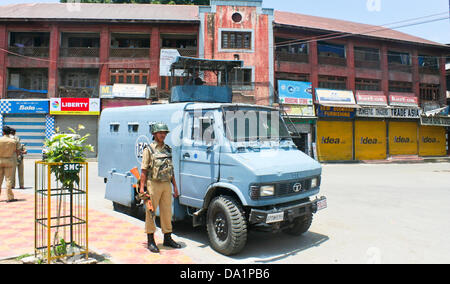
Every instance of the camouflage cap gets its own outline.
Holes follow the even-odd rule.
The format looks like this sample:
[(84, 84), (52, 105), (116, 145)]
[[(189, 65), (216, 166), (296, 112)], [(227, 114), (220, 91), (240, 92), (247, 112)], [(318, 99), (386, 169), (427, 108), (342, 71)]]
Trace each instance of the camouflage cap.
[(165, 132), (169, 133), (170, 132), (168, 126), (164, 123), (156, 123), (152, 125), (152, 134), (154, 134), (158, 132)]

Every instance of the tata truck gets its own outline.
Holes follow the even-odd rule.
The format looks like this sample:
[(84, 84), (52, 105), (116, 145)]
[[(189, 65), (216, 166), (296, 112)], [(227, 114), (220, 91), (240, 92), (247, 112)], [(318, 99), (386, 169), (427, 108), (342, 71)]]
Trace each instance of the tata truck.
[(294, 144), (284, 120), (278, 109), (264, 106), (231, 103), (231, 88), (224, 86), (190, 86), (195, 90), (187, 91), (185, 86), (173, 87), (172, 103), (107, 109), (102, 112), (99, 125), (98, 169), (106, 184), (105, 198), (112, 201), (114, 205), (127, 208), (134, 213), (146, 208), (139, 199), (136, 187), (138, 180), (131, 170), (137, 168), (140, 173), (143, 151), (152, 141), (152, 124), (163, 122), (171, 129), (164, 142), (171, 147), (176, 180), (180, 196), (173, 201), (173, 221), (189, 220), (194, 227), (205, 226), (213, 249), (225, 255), (236, 255), (246, 246), (248, 231), (254, 229), (270, 232), (283, 231), (296, 237), (308, 231), (315, 213), (327, 207), (327, 197), (319, 197), (322, 169), (319, 163), (299, 150)]

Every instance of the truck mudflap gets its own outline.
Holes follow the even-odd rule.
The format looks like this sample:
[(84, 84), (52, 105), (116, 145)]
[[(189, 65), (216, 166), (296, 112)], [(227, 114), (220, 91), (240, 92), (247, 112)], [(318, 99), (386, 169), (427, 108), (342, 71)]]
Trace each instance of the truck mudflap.
[(323, 196), (315, 199), (315, 200), (297, 204), (282, 205), (269, 210), (251, 209), (249, 217), (249, 224), (272, 224), (286, 221), (291, 222), (296, 218), (305, 215), (312, 213), (315, 213), (326, 208), (327, 208), (327, 198)]

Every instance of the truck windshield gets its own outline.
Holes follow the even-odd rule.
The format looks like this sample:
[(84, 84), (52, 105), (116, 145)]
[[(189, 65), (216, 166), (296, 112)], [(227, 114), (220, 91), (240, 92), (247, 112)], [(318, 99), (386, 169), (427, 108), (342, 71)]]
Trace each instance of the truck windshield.
[(284, 122), (280, 115), (279, 111), (273, 109), (269, 109), (248, 107), (236, 107), (232, 107), (224, 108), (224, 119), (226, 135), (229, 140), (233, 142), (258, 142), (271, 141), (275, 140), (278, 141), (291, 138)]

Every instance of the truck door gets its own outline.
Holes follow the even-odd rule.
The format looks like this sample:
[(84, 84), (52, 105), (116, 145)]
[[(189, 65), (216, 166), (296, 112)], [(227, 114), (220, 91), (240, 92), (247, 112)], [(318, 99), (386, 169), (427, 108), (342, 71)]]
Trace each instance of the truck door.
[(219, 163), (220, 147), (216, 141), (216, 127), (213, 112), (203, 111), (191, 111), (185, 113), (182, 142), (180, 156), (180, 202), (181, 204), (199, 208), (203, 205), (203, 199), (206, 193), (206, 190), (210, 184), (217, 182), (219, 177)]

